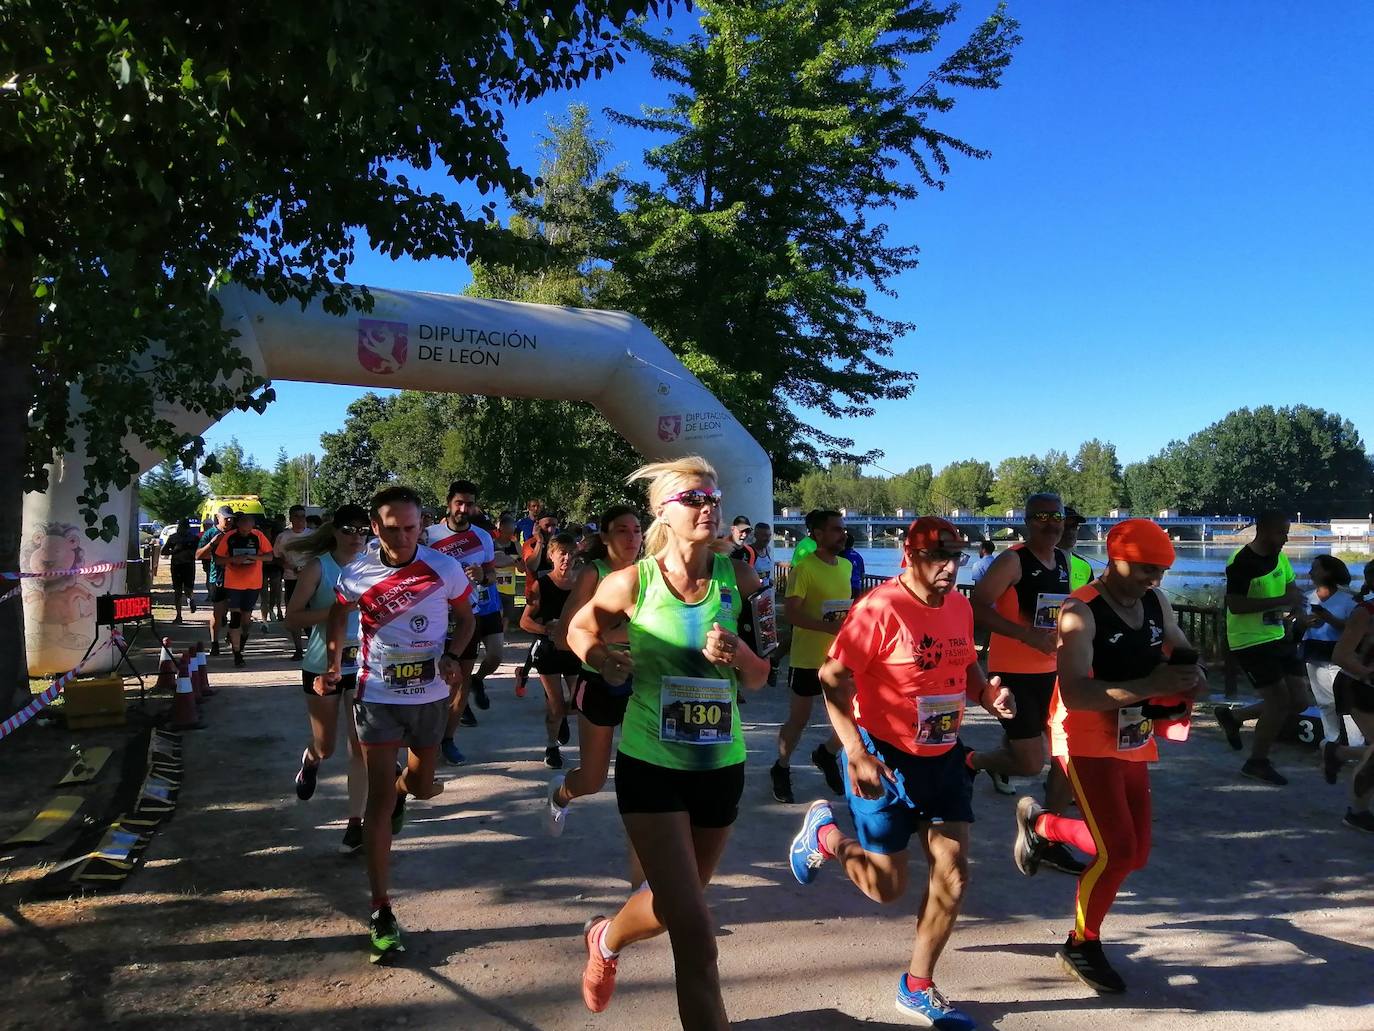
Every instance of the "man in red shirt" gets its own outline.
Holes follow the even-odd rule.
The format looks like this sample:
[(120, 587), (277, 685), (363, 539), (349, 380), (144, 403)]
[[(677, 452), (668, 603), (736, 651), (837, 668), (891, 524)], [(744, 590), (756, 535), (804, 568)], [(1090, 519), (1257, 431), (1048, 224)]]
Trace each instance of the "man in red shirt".
[(828, 801), (813, 802), (791, 849), (790, 866), (799, 883), (810, 884), (825, 861), (838, 859), (850, 880), (872, 900), (885, 904), (899, 898), (907, 888), (910, 838), (918, 834), (930, 868), (909, 969), (898, 982), (897, 1008), (935, 1027), (973, 1029), (973, 1020), (950, 1005), (933, 985), (934, 966), (952, 931), (967, 882), (972, 773), (958, 735), (966, 700), (976, 702), (1000, 719), (1014, 716), (1014, 700), (997, 678), (988, 681), (976, 659), (971, 603), (954, 589), (967, 542), (958, 529), (942, 518), (925, 516), (913, 522), (906, 533), (904, 572), (857, 600), (834, 642), (820, 673), (829, 716), (843, 747), (839, 766), (847, 768), (846, 793), (858, 840), (840, 832)]

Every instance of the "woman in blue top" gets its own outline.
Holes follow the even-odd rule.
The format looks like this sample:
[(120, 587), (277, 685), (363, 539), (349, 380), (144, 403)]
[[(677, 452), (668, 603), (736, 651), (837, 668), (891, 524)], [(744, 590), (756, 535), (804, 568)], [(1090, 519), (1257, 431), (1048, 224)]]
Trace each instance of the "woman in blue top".
[(342, 505), (332, 519), (308, 536), (288, 544), (288, 560), (299, 565), (296, 587), (287, 605), (286, 622), (289, 628), (311, 631), (302, 662), (302, 680), (313, 737), (304, 751), (295, 783), (297, 796), (303, 801), (313, 797), (320, 763), (334, 753), (341, 709), (346, 712), (349, 760), (348, 778), (348, 824), (339, 852), (350, 855), (362, 852), (362, 817), (367, 795), (367, 775), (350, 705), (341, 705), (356, 685), (359, 626), (357, 609), (350, 609), (339, 683), (330, 688), (322, 678), (328, 667), (325, 650), (326, 621), (335, 599), (335, 586), (341, 570), (358, 556), (368, 538), (370, 523), (367, 511), (356, 505)]

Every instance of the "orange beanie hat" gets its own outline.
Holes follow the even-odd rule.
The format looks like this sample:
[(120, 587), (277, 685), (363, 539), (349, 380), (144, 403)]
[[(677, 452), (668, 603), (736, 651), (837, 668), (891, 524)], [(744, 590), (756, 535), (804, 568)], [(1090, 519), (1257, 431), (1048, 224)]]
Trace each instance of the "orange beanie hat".
[(1119, 523), (1107, 534), (1106, 545), (1109, 559), (1168, 567), (1174, 563), (1176, 556), (1175, 548), (1165, 531), (1151, 520), (1140, 518), (1132, 518)]

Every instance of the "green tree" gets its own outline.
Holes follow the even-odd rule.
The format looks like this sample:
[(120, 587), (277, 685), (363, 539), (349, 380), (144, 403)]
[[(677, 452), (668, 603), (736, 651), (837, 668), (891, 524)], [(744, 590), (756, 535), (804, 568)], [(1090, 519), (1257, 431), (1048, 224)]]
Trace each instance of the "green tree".
[(1117, 458), (1115, 445), (1094, 438), (1081, 444), (1072, 464), (1075, 474), (1074, 504), (1086, 515), (1103, 515), (1120, 504), (1124, 491), (1121, 466)]
[(909, 469), (890, 478), (887, 482), (887, 489), (890, 509), (894, 511), (898, 509), (923, 515), (932, 511), (931, 489), (933, 478), (933, 469), (928, 463)]
[(915, 376), (890, 366), (894, 345), (914, 324), (882, 317), (870, 302), (873, 292), (892, 294), (894, 278), (916, 265), (916, 246), (891, 239), (883, 211), (917, 198), (919, 188), (942, 188), (951, 153), (979, 159), (987, 154), (940, 128), (960, 91), (996, 88), (1019, 40), (1016, 23), (1000, 7), (939, 61), (917, 67), (952, 31), (958, 6), (912, 0), (872, 0), (818, 5), (812, 0), (703, 0), (701, 30), (682, 42), (633, 33), (653, 62), (654, 75), (674, 85), (669, 104), (615, 117), (618, 122), (665, 138), (644, 156), (655, 181), (629, 184), (608, 288), (616, 304), (639, 315), (723, 401), (764, 446), (782, 478), (799, 477), (803, 465), (827, 457), (854, 459), (852, 440), (822, 432), (806, 414), (811, 409), (836, 419), (868, 416), (875, 400), (907, 397)]
[(285, 515), (292, 505), (305, 503), (306, 471), (307, 462), (313, 465), (313, 455), (289, 457), (283, 447), (278, 452), (274, 468), (265, 480), (262, 497), (264, 507), (271, 515)]
[[(158, 412), (169, 407), (219, 414), (271, 399), (221, 323), (220, 307), (205, 285), (234, 280), (279, 302), (320, 297), (331, 312), (370, 307), (370, 297), (347, 284), (358, 243), (386, 255), (459, 259), (501, 254), (509, 236), (492, 228), (493, 205), (473, 206), (465, 189), (448, 200), (434, 190), (433, 168), (482, 193), (527, 191), (532, 180), (509, 160), (504, 111), (611, 70), (623, 56), (613, 32), (657, 0), (598, 0), (437, 5), (378, 0), (361, 11), (349, 5), (139, 5), (126, 10), (90, 0), (15, 0), (0, 6), (0, 292), (0, 335), (7, 372), (0, 385), (0, 568), (16, 568), (23, 491), (46, 487), (45, 466), (82, 431), (89, 441), (140, 440), (153, 451), (190, 461), (203, 445)], [(110, 537), (118, 530), (114, 517), (94, 526), (106, 487), (128, 485), (138, 469), (122, 448), (105, 445), (86, 455), (88, 533)], [(20, 608), (0, 608), (0, 692), (23, 685)]]
[(156, 519), (164, 523), (172, 523), (182, 518), (192, 518), (197, 516), (206, 495), (198, 485), (188, 481), (185, 471), (175, 462), (168, 460), (142, 477), (139, 490), (140, 503), (145, 510)]
[(1031, 455), (1005, 458), (995, 469), (995, 479), (991, 491), (993, 506), (999, 514), (1008, 510), (1023, 508), (1027, 497), (1035, 492), (1044, 490), (1047, 480), (1044, 464), (1037, 456)]
[(1179, 505), (1178, 487), (1171, 480), (1170, 465), (1164, 458), (1157, 456), (1126, 466), (1123, 476), (1123, 490), (1126, 503), (1130, 510), (1137, 515), (1146, 516), (1164, 509), (1175, 508)]
[(270, 480), (270, 473), (260, 467), (252, 456), (247, 455), (235, 437), (214, 449), (213, 454), (220, 469), (208, 477), (212, 495), (218, 497), (236, 495), (255, 495), (261, 498), (267, 491)]
[(990, 503), (995, 474), (989, 463), (971, 459), (951, 463), (945, 467), (934, 478), (930, 490), (934, 509), (944, 514), (955, 508), (965, 511), (975, 512), (983, 510)]
[(314, 483), (316, 503), (330, 509), (349, 503), (366, 506), (375, 492), (391, 480), (391, 473), (380, 459), (381, 445), (374, 435), (374, 428), (386, 418), (394, 399), (368, 392), (348, 405), (343, 427), (338, 432), (321, 434), (322, 455)]

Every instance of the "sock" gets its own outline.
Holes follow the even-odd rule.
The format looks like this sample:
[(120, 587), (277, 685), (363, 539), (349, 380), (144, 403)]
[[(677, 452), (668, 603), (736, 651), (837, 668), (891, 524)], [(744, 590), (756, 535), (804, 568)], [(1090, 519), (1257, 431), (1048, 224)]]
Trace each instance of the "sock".
[(1097, 853), (1096, 844), (1085, 822), (1076, 818), (1059, 816), (1049, 813), (1043, 813), (1037, 819), (1033, 829), (1036, 835), (1048, 841), (1066, 843), (1072, 845), (1089, 857), (1095, 857)]
[(785, 761), (780, 758), (775, 761), (774, 767), (776, 768), (790, 771), (790, 761)]
[(604, 960), (608, 960), (616, 958), (619, 953), (609, 950), (605, 943), (605, 937), (610, 925), (610, 921), (605, 921), (601, 926), (600, 930), (595, 939), (599, 953)]
[(834, 853), (826, 844), (827, 838), (832, 830), (838, 834), (839, 830), (837, 824), (832, 821), (823, 825), (818, 828), (817, 835), (818, 846), (821, 853), (825, 858), (830, 859), (834, 858)]
[(933, 987), (933, 979), (929, 978), (920, 978), (908, 973), (905, 975), (907, 991), (916, 992), (927, 990)]
[(389, 898), (384, 895), (380, 897), (374, 897), (372, 901), (372, 908), (374, 912), (389, 908)]

